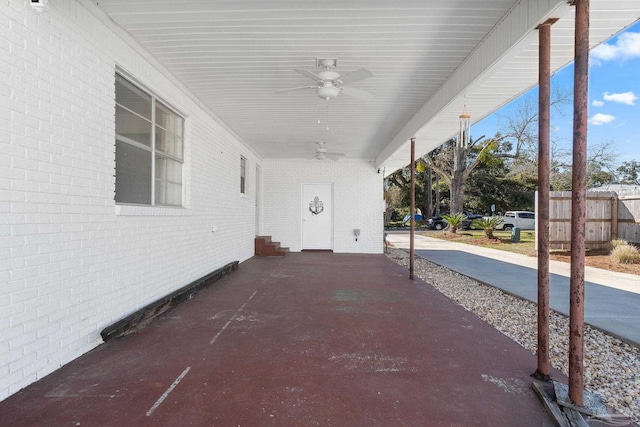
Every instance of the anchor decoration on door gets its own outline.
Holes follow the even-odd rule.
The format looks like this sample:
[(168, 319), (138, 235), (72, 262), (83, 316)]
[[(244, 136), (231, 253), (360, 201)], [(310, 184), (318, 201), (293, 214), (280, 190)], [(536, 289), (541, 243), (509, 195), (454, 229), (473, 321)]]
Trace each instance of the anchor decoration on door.
[(317, 215), (323, 212), (324, 208), (323, 203), (324, 202), (320, 201), (318, 196), (315, 196), (313, 201), (309, 202), (309, 210), (313, 215)]

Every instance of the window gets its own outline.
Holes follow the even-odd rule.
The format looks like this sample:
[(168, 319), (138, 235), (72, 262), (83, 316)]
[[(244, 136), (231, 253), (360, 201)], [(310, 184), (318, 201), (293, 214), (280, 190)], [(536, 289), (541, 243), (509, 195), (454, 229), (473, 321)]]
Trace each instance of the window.
[(241, 157), (240, 162), (240, 190), (241, 194), (246, 194), (246, 159), (247, 158)]
[(136, 204), (158, 206), (182, 206), (183, 129), (184, 119), (156, 98), (142, 90), (120, 75), (116, 73), (116, 183), (115, 202), (125, 204)]

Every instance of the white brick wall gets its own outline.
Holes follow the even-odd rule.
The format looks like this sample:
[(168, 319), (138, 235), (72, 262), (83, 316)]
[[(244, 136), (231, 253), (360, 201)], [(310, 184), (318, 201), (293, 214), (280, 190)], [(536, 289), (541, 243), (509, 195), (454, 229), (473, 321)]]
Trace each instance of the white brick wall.
[[(242, 261), (252, 256), (255, 230), (255, 167), (260, 160), (168, 77), (116, 35), (110, 27), (90, 13), (91, 3), (83, 0), (50, 0), (50, 12), (38, 15), (25, 1), (0, 1), (0, 401), (101, 343), (99, 331), (117, 319), (235, 259)], [(121, 66), (169, 104), (187, 115), (184, 177), (186, 209), (116, 207), (114, 200), (114, 74), (116, 66)], [(248, 195), (239, 195), (240, 155), (248, 158)]]
[[(292, 251), (301, 251), (302, 198), (302, 183), (333, 183), (333, 246), (334, 253), (381, 253), (383, 249), (383, 178), (374, 167), (372, 162), (361, 160), (320, 161), (316, 160), (266, 160), (262, 162), (263, 178), (263, 211), (261, 229), (261, 234), (270, 236)], [(353, 229), (361, 229), (361, 235), (356, 242)]]

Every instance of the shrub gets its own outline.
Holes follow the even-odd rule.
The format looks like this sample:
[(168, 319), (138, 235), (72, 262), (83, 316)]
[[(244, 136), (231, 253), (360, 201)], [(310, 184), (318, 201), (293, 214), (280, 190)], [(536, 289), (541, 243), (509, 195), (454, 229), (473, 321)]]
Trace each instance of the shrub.
[(480, 229), (484, 230), (485, 236), (490, 239), (494, 239), (493, 231), (495, 227), (503, 223), (504, 219), (501, 217), (493, 216), (495, 217), (489, 217), (478, 219), (473, 220), (471, 224), (472, 228)]
[(608, 251), (613, 251), (616, 247), (621, 246), (628, 245), (628, 242), (622, 239), (613, 239), (605, 245), (606, 249), (610, 250)]
[(454, 213), (450, 215), (442, 215), (443, 220), (449, 224), (451, 232), (455, 234), (457, 230), (463, 223), (467, 218), (463, 213)]
[(611, 258), (617, 262), (623, 264), (631, 264), (640, 262), (640, 252), (635, 246), (627, 244), (616, 246), (611, 252)]

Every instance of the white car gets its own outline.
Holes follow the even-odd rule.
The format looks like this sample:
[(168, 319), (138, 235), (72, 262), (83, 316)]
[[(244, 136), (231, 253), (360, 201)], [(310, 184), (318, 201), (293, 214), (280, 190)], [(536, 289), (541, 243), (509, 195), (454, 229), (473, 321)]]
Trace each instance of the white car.
[(507, 211), (503, 217), (504, 222), (497, 226), (496, 227), (497, 230), (510, 230), (515, 227), (525, 230), (534, 230), (536, 222), (535, 219), (535, 213), (527, 211)]

